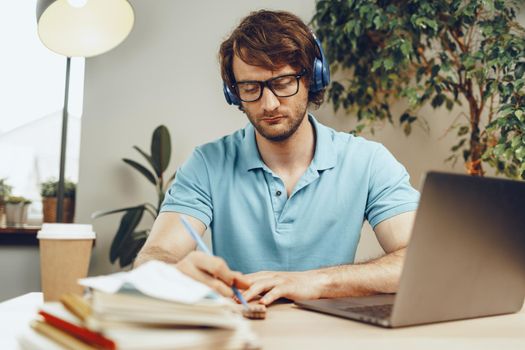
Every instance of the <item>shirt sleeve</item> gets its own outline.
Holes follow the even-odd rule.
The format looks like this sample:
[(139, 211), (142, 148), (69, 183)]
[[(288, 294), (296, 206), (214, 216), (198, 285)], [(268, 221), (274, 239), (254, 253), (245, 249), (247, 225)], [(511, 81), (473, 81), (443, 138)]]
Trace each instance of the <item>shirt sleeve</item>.
[(370, 177), (367, 203), (365, 213), (366, 218), (373, 228), (382, 221), (402, 213), (416, 210), (419, 202), (419, 192), (412, 187), (410, 183), (410, 177), (404, 166), (398, 162), (395, 158), (383, 145), (379, 145), (371, 161)]
[(194, 217), (198, 219), (209, 227), (213, 217), (212, 213), (213, 211), (209, 178), (207, 166), (200, 150), (197, 148), (190, 157), (178, 170), (174, 181), (166, 193), (161, 208), (161, 212), (176, 212)]

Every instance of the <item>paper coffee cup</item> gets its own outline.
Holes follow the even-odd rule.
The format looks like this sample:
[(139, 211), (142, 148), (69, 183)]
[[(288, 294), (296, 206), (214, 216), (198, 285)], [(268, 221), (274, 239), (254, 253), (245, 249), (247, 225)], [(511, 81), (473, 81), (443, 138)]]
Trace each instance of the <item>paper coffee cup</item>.
[(44, 301), (53, 301), (58, 300), (65, 293), (71, 293), (82, 294), (83, 287), (77, 284), (77, 280), (81, 278), (85, 278), (87, 275), (93, 242), (96, 236), (91, 225), (59, 223), (54, 224), (44, 223), (36, 236), (39, 240), (40, 252), (41, 280), (42, 291), (44, 295)]

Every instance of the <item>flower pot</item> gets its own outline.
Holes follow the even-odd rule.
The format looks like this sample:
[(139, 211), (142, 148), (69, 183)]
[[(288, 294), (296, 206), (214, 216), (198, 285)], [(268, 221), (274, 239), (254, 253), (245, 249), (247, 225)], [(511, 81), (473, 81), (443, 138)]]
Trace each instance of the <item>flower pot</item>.
[[(44, 197), (43, 200), (43, 222), (50, 223), (57, 222), (56, 213), (57, 201), (57, 197)], [(62, 216), (63, 219), (62, 222), (67, 223), (71, 223), (73, 222), (75, 207), (75, 202), (73, 198), (66, 197), (65, 199), (64, 197)]]
[(5, 203), (4, 201), (0, 199), (0, 227), (2, 227), (6, 226), (5, 214), (6, 208)]
[(27, 222), (27, 215), (28, 211), (29, 203), (6, 203), (6, 222), (7, 226), (15, 227), (18, 226), (24, 226)]

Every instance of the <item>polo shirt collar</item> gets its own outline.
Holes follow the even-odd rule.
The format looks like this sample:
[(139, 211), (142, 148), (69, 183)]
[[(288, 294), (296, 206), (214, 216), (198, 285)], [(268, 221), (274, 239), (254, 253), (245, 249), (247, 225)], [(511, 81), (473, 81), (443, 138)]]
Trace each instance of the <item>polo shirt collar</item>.
[(336, 151), (334, 143), (333, 136), (329, 128), (319, 123), (312, 114), (308, 115), (310, 121), (314, 127), (316, 135), (316, 145), (315, 150), (314, 157), (310, 166), (315, 170), (321, 171), (335, 167), (337, 159), (336, 156)]
[[(333, 139), (329, 128), (319, 123), (312, 114), (308, 114), (308, 117), (314, 128), (316, 135), (316, 144), (314, 156), (309, 168), (320, 171), (332, 168), (336, 165), (336, 153)], [(255, 135), (255, 131), (253, 126), (250, 122), (244, 129), (244, 137), (241, 145), (242, 155), (242, 162), (246, 171), (259, 168), (268, 169), (262, 160), (258, 150)]]
[(255, 134), (255, 130), (252, 124), (250, 122), (244, 129), (244, 136), (243, 140), (241, 144), (242, 154), (242, 162), (246, 171), (258, 168), (266, 168), (259, 153), (256, 141)]

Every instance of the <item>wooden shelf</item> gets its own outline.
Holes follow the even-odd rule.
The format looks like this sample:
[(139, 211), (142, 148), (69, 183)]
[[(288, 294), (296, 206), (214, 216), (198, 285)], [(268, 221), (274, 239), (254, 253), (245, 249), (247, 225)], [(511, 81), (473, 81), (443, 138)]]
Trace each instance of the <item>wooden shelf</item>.
[(17, 245), (38, 246), (38, 241), (36, 237), (37, 233), (41, 228), (38, 226), (22, 226), (20, 227), (0, 227), (0, 246), (13, 245)]

